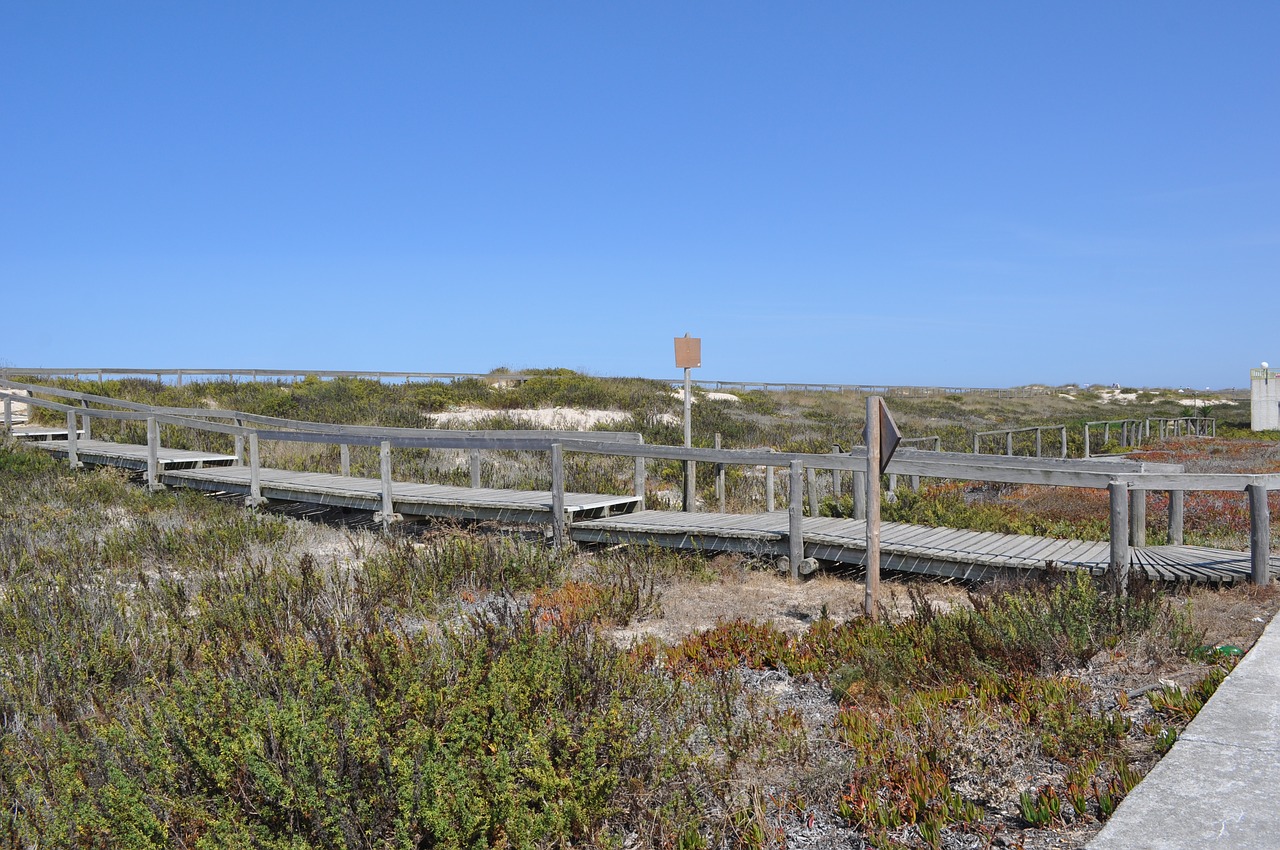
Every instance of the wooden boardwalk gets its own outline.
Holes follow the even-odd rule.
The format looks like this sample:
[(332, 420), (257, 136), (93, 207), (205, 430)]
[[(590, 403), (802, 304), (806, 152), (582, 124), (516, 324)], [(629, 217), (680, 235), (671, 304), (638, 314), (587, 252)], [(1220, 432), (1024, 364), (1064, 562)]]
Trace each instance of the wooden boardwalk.
[[(984, 580), (1048, 568), (1083, 569), (1099, 575), (1108, 570), (1109, 543), (884, 523), (881, 534), (883, 569), (961, 579)], [(564, 505), (571, 539), (583, 543), (654, 545), (711, 552), (746, 552), (774, 558), (788, 553), (788, 516), (784, 511), (749, 515), (635, 510), (640, 501), (635, 497), (566, 492)], [(451, 518), (525, 524), (551, 524), (553, 517), (551, 492), (391, 482), (393, 512), (407, 518)], [(265, 500), (378, 512), (383, 508), (381, 479), (260, 468), (258, 490)], [(1230, 584), (1249, 579), (1251, 566), (1249, 553), (1192, 546), (1144, 546), (1131, 548), (1131, 565), (1153, 580)], [(160, 447), (157, 453), (158, 481), (164, 485), (238, 496), (252, 495), (252, 471), (233, 456)], [(803, 518), (804, 555), (829, 564), (862, 566), (865, 552), (865, 522), (855, 519)], [(145, 472), (148, 464), (147, 446), (81, 439), (75, 441), (78, 461)], [(56, 456), (66, 457), (70, 447), (61, 428), (62, 437), (33, 443)], [(1280, 573), (1280, 557), (1270, 557), (1271, 571)]]
[[(971, 580), (984, 580), (1044, 569), (1086, 570), (1099, 576), (1107, 571), (1110, 555), (1109, 543), (920, 526), (885, 522), (881, 529), (881, 564), (883, 569)], [(727, 551), (752, 553), (769, 558), (788, 554), (788, 515), (780, 512), (746, 515), (646, 511), (577, 523), (569, 531), (574, 541), (616, 544), (625, 543), (716, 552)], [(1132, 548), (1132, 567), (1154, 580), (1229, 584), (1249, 580), (1251, 566), (1249, 553), (1192, 546), (1145, 546)], [(863, 566), (865, 555), (865, 522), (860, 520), (805, 517), (802, 523), (805, 555), (828, 563)], [(1280, 557), (1271, 557), (1271, 570), (1280, 572)]]
[[(102, 465), (135, 470), (146, 470), (148, 462), (148, 446), (78, 438), (76, 442), (76, 451), (79, 462), (90, 465)], [(229, 455), (161, 447), (157, 453), (158, 466), (163, 470), (184, 469), (197, 469), (207, 467), (229, 467), (236, 462), (236, 457)], [(60, 439), (41, 440), (33, 443), (59, 457), (66, 458), (70, 446), (66, 439), (67, 429), (62, 428)]]
[[(404, 482), (392, 482), (392, 499), (395, 513), (408, 517), (445, 517), (475, 520), (492, 520), (521, 524), (540, 524), (550, 522), (553, 495), (548, 491), (535, 491), (462, 487)], [(261, 468), (259, 478), (261, 495), (268, 500), (306, 503), (379, 512), (382, 505), (382, 485), (379, 479)], [(251, 471), (247, 466), (166, 471), (159, 478), (168, 486), (247, 496), (251, 488)], [(635, 497), (566, 492), (564, 509), (573, 519), (611, 516), (632, 511), (640, 501)]]
[[(33, 425), (16, 424), (10, 430), (11, 435), (17, 440), (26, 441), (41, 441), (66, 440), (68, 431), (65, 427), (56, 427)], [(83, 435), (83, 431), (77, 431), (77, 436)]]
[[(409, 517), (445, 517), (474, 520), (491, 520), (520, 524), (542, 524), (550, 522), (553, 498), (550, 492), (392, 482), (394, 512)], [(260, 495), (268, 500), (375, 511), (381, 510), (382, 486), (380, 479), (262, 468), (259, 472)], [(193, 489), (212, 493), (249, 496), (251, 489), (251, 468), (237, 465), (234, 456), (161, 447), (158, 451), (159, 481), (166, 486)], [(147, 446), (92, 440), (77, 440), (77, 458), (87, 465), (104, 465), (140, 471), (147, 470)], [(636, 497), (566, 492), (564, 509), (572, 520), (606, 517), (631, 511), (640, 503)], [(63, 441), (36, 443), (40, 448), (65, 459), (69, 448), (62, 428)]]

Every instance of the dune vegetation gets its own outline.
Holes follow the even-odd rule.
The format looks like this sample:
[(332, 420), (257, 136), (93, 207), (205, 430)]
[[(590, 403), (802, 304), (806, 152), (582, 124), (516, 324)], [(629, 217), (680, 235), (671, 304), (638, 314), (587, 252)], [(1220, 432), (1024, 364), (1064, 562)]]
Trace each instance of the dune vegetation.
[[(16, 847), (704, 847), (859, 846), (892, 847), (1081, 846), (1187, 723), (1277, 607), (1272, 589), (1197, 590), (1134, 584), (1123, 599), (1082, 574), (1046, 574), (1021, 583), (959, 588), (917, 580), (894, 581), (880, 622), (820, 611), (762, 619), (723, 611), (712, 625), (645, 630), (696, 588), (764, 581), (795, 589), (762, 562), (638, 549), (558, 550), (530, 530), (434, 525), (375, 532), (368, 524), (325, 524), (182, 492), (149, 493), (116, 470), (69, 471), (36, 450), (9, 442), (0, 449), (0, 815), (0, 845)], [(649, 442), (679, 442), (666, 417), (681, 404), (661, 382), (604, 380), (553, 370), (520, 386), (495, 389), (480, 381), (424, 386), (306, 380), (293, 384), (65, 383), (77, 389), (179, 407), (215, 406), (286, 417), (365, 424), (424, 425), (449, 406), (492, 406), (496, 424), (519, 425), (507, 412), (547, 404), (624, 410)], [(858, 400), (749, 392), (738, 401), (700, 400), (694, 416), (696, 442), (827, 450), (859, 431)], [(957, 443), (991, 422), (1028, 422), (1031, 399), (904, 400), (894, 408), (909, 435), (935, 429)], [(1038, 521), (1080, 534), (1092, 509), (1023, 493), (1001, 508), (1008, 523)], [(954, 521), (976, 501), (943, 484), (900, 493), (901, 518)], [(447, 462), (406, 453), (403, 469), (450, 480)], [(599, 486), (626, 482), (626, 469), (582, 467), (570, 473)], [(536, 484), (536, 472), (514, 460), (502, 474)], [(1265, 441), (1237, 462), (1270, 463)], [(1043, 416), (1064, 414), (1068, 401), (1053, 395)], [(282, 459), (302, 466), (332, 459), (298, 455)], [(740, 481), (737, 500), (747, 506), (751, 481)], [(1205, 538), (1231, 533), (1206, 522)]]

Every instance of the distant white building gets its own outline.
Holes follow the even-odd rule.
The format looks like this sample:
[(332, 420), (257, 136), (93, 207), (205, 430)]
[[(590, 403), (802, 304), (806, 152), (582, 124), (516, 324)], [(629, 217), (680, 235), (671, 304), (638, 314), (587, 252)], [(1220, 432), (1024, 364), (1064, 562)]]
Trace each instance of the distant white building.
[(1251, 369), (1251, 426), (1253, 431), (1272, 430), (1280, 430), (1280, 371), (1272, 369), (1267, 362), (1263, 362), (1260, 368)]

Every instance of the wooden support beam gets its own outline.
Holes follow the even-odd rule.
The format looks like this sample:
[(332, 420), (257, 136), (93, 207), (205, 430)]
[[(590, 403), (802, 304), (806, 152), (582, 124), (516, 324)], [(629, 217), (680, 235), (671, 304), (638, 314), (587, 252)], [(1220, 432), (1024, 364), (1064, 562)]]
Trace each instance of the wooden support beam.
[(1136, 547), (1146, 546), (1146, 540), (1147, 490), (1130, 490), (1129, 496), (1130, 502), (1129, 508), (1130, 518), (1130, 545)]
[(261, 495), (260, 476), (260, 461), (259, 440), (257, 432), (250, 432), (249, 437), (250, 493), (245, 504), (250, 507), (260, 506), (264, 501)]
[(636, 511), (642, 511), (646, 509), (647, 473), (647, 464), (645, 458), (638, 456), (634, 459), (634, 494), (639, 501), (636, 507)]
[[(715, 466), (715, 486), (719, 512), (723, 514), (726, 512), (726, 496), (725, 481), (726, 469), (725, 464), (718, 462)], [(714, 439), (714, 447), (717, 451), (722, 448), (720, 433), (716, 433)]]
[(806, 469), (806, 486), (809, 510), (809, 516), (814, 517), (818, 517), (820, 512), (819, 508), (818, 491), (816, 476), (816, 471), (811, 467)]
[[(838, 505), (842, 495), (841, 478), (841, 474), (839, 469), (832, 469), (833, 498)], [(833, 445), (832, 450), (832, 455), (838, 455), (841, 453), (839, 445)]]
[(91, 417), (88, 411), (88, 402), (82, 399), (81, 405), (85, 412), (81, 414), (81, 429), (83, 433), (83, 438), (87, 440), (92, 439), (91, 433)]
[(1250, 533), (1251, 583), (1258, 585), (1266, 585), (1270, 583), (1270, 521), (1267, 491), (1264, 484), (1256, 483), (1247, 485), (1250, 513)]
[(342, 477), (350, 477), (350, 446), (344, 443), (339, 445), (340, 463), (340, 473)]
[(1169, 490), (1168, 495), (1168, 545), (1183, 545), (1184, 505), (1184, 490)]
[(470, 453), (470, 480), (472, 489), (481, 489), (481, 458), (479, 450), (472, 450)]
[(803, 521), (803, 487), (804, 467), (800, 460), (792, 460), (789, 467), (789, 517), (788, 534), (790, 575), (794, 579), (799, 579), (801, 562), (804, 557), (804, 548), (802, 527)]
[(557, 548), (563, 547), (567, 540), (567, 528), (565, 508), (565, 479), (562, 446), (558, 443), (551, 445), (550, 451), (552, 482), (552, 519), (553, 541)]
[(381, 505), (380, 518), (384, 531), (388, 530), (395, 519), (393, 495), (391, 451), (391, 443), (387, 441), (381, 441), (379, 449), (381, 495)]
[(147, 462), (146, 485), (149, 491), (159, 490), (161, 485), (158, 478), (159, 470), (159, 454), (160, 442), (158, 422), (155, 417), (148, 417), (146, 421), (147, 443)]
[(67, 410), (66, 415), (67, 437), (67, 451), (69, 467), (74, 470), (80, 467), (77, 451), (77, 418), (75, 414), (72, 410)]
[(853, 483), (852, 483), (854, 506), (854, 519), (865, 520), (867, 516), (867, 474), (862, 471), (854, 471), (852, 475)]
[(696, 511), (696, 462), (692, 460), (687, 460), (684, 465), (684, 481), (682, 507), (683, 511), (688, 512), (692, 512)]
[(1120, 481), (1112, 481), (1108, 486), (1110, 506), (1110, 572), (1118, 592), (1123, 593), (1127, 592), (1130, 563), (1129, 532), (1129, 498), (1127, 485)]

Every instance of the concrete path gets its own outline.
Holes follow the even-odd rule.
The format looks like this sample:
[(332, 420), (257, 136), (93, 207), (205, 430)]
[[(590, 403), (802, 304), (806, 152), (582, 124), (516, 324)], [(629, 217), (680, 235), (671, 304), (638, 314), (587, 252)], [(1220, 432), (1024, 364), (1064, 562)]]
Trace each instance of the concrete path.
[(1205, 848), (1230, 848), (1234, 850), (1275, 850), (1280, 844), (1280, 616), (1269, 624), (1259, 640), (1196, 716), (1175, 745), (1119, 806), (1113, 816), (1087, 848), (1095, 850), (1198, 850)]

